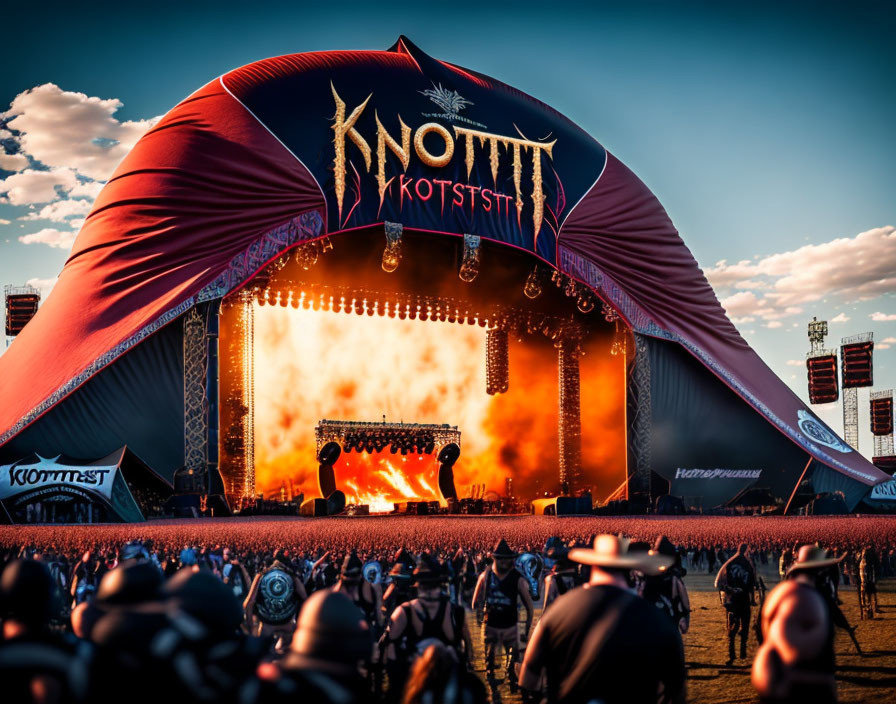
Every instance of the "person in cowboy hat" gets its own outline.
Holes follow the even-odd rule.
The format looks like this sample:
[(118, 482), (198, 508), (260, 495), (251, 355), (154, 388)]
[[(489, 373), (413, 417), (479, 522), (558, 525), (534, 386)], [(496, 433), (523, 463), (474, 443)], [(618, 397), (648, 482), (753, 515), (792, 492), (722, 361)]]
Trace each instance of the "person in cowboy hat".
[(569, 551), (569, 560), (592, 567), (588, 587), (574, 589), (559, 597), (538, 623), (526, 652), (521, 671), (520, 683), (529, 698), (534, 698), (544, 675), (548, 701), (566, 704), (600, 701), (606, 704), (650, 704), (685, 701), (685, 676), (683, 646), (677, 626), (657, 609), (638, 596), (633, 589), (635, 572), (647, 575), (659, 574), (674, 563), (671, 557), (646, 551), (631, 552), (626, 538), (604, 534), (596, 536), (593, 548), (575, 548)]
[(364, 614), (371, 627), (375, 639), (381, 635), (383, 623), (382, 604), (382, 594), (378, 585), (372, 584), (363, 578), (362, 568), (363, 564), (356, 552), (352, 550), (350, 554), (345, 557), (338, 582), (332, 587), (332, 591), (344, 593)]
[(825, 550), (817, 545), (804, 545), (799, 548), (796, 559), (789, 568), (784, 579), (768, 595), (761, 614), (764, 641), (755, 658), (752, 670), (752, 682), (763, 702), (812, 702), (816, 704), (828, 704), (836, 701), (834, 638), (834, 625), (827, 603), (817, 587), (819, 579), (823, 573), (842, 558), (828, 556)]
[(496, 544), (492, 554), (493, 564), (485, 568), (479, 578), (473, 595), (472, 604), (480, 621), (484, 612), (484, 638), (487, 676), (493, 679), (498, 645), (501, 644), (510, 655), (508, 673), (512, 690), (516, 685), (516, 665), (519, 661), (520, 641), (518, 626), (519, 611), (518, 601), (522, 600), (527, 613), (524, 641), (528, 640), (533, 618), (534, 607), (525, 578), (514, 566), (514, 560), (517, 556), (503, 538)]
[(468, 663), (472, 657), (472, 641), (466, 621), (464, 607), (451, 603), (449, 597), (442, 592), (443, 571), (437, 561), (427, 554), (422, 554), (412, 573), (412, 584), (416, 587), (417, 597), (398, 606), (392, 614), (383, 642), (386, 667), (389, 676), (390, 690), (399, 693), (412, 663), (429, 645), (437, 642), (449, 647), (460, 662), (462, 654)]
[(660, 536), (656, 541), (652, 550), (654, 554), (666, 555), (674, 560), (673, 565), (654, 576), (646, 576), (641, 585), (641, 596), (646, 600), (668, 615), (678, 627), (682, 635), (688, 632), (690, 620), (690, 603), (687, 590), (683, 580), (687, 570), (682, 566), (681, 555), (673, 543), (666, 536)]

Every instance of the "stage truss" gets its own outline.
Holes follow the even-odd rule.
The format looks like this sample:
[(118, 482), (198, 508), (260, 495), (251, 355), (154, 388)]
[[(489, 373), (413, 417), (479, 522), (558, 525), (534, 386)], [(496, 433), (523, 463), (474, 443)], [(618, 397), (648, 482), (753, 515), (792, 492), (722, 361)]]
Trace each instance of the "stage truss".
[[(334, 248), (328, 237), (302, 246), (278, 258), (228, 304), (240, 307), (238, 330), (229, 348), (230, 364), (239, 370), (240, 389), (230, 388), (226, 400), (230, 421), (223, 434), (234, 469), (230, 483), (232, 492), (250, 500), (255, 498), (254, 453), (254, 306), (275, 306), (327, 311), (360, 316), (382, 316), (404, 320), (432, 320), (487, 328), (487, 394), (501, 394), (509, 389), (508, 341), (511, 334), (521, 341), (527, 335), (543, 335), (557, 348), (559, 384), (558, 411), (558, 478), (562, 492), (575, 493), (581, 478), (581, 409), (579, 359), (591, 326), (572, 312), (562, 314), (494, 301), (478, 303), (459, 297), (400, 291), (388, 291), (284, 276), (283, 270), (292, 258), (306, 271), (316, 264), (320, 256)], [(538, 298), (549, 279), (585, 315), (594, 310), (597, 300), (590, 288), (559, 272), (536, 263), (525, 283), (523, 292), (528, 299)], [(604, 319), (617, 327), (611, 353), (627, 355), (628, 330), (613, 311), (603, 304)], [(401, 259), (400, 234), (390, 237), (387, 227), (383, 269), (391, 272)], [(478, 274), (478, 248), (470, 247), (466, 239), (461, 280), (470, 281)], [(325, 436), (339, 443), (345, 431), (336, 421), (321, 421), (318, 450), (326, 443)], [(450, 443), (452, 430), (446, 435), (440, 429), (437, 444)]]

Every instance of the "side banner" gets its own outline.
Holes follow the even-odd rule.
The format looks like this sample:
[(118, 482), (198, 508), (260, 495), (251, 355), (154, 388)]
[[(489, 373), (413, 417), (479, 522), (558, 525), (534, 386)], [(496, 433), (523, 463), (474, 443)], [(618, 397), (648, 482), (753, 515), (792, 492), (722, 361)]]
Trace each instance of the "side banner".
[(61, 455), (50, 459), (34, 455), (12, 464), (0, 466), (0, 500), (6, 500), (26, 493), (33, 494), (46, 490), (51, 493), (55, 487), (66, 486), (91, 492), (111, 501), (113, 483), (119, 471), (120, 454), (115, 463), (103, 465), (69, 460), (63, 460)]

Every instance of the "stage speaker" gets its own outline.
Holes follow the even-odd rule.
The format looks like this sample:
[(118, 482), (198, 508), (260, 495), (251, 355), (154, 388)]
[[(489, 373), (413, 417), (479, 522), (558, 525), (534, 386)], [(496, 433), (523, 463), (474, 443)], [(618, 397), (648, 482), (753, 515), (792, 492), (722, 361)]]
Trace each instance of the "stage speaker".
[(399, 508), (400, 512), (409, 515), (428, 515), (429, 511), (429, 507), (427, 502), (418, 502), (407, 502), (399, 504)]
[(322, 498), (312, 498), (303, 503), (300, 508), (300, 515), (307, 517), (322, 517), (327, 516), (327, 500)]
[(319, 464), (319, 488), (322, 495), (329, 496), (337, 490), (334, 470), (332, 464)]
[(681, 497), (667, 495), (657, 496), (655, 509), (657, 515), (685, 515), (685, 510), (684, 503)]
[(318, 455), (318, 459), (319, 463), (332, 465), (335, 464), (341, 454), (341, 449), (338, 443), (332, 441), (326, 443), (321, 449)]
[(811, 503), (810, 510), (811, 515), (845, 515), (849, 513), (845, 500), (840, 496), (825, 496), (814, 499)]
[(336, 490), (327, 496), (327, 515), (336, 515), (344, 511), (346, 504), (346, 496), (342, 491)]
[(457, 494), (452, 467), (459, 457), (460, 449), (456, 443), (450, 443), (442, 448), (438, 454), (437, 458), (440, 463), (438, 474), (438, 482), (439, 488), (442, 498), (449, 500), (457, 498)]

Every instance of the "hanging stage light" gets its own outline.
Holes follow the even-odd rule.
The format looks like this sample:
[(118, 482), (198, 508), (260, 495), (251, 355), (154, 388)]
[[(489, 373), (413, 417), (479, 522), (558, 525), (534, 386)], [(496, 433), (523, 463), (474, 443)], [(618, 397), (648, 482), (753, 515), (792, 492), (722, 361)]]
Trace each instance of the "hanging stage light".
[(486, 391), (489, 396), (507, 392), (509, 384), (508, 334), (506, 328), (493, 328), (487, 330), (486, 347), (487, 358), (486, 363)]
[(480, 251), (481, 237), (471, 234), (464, 234), (464, 244), (463, 257), (459, 273), (459, 278), (468, 283), (474, 281), (479, 272), (481, 249)]
[(594, 296), (590, 291), (582, 290), (577, 300), (577, 308), (583, 313), (589, 313), (595, 308), (595, 300)]
[(614, 308), (607, 303), (605, 301), (602, 305), (602, 314), (605, 320), (610, 323), (614, 322), (619, 319), (619, 315)]
[(382, 258), (382, 269), (388, 273), (394, 272), (398, 267), (402, 257), (401, 248), (401, 241), (403, 230), (402, 224), (397, 223), (385, 222), (384, 227), (385, 231), (386, 243)]
[[(297, 263), (301, 266), (303, 270), (308, 270), (317, 263), (322, 247), (320, 241), (315, 240), (310, 242), (305, 243), (297, 247), (295, 256)], [(331, 243), (329, 248), (332, 248)]]
[(534, 299), (541, 295), (543, 291), (542, 282), (543, 275), (540, 267), (536, 265), (527, 277), (523, 291), (527, 298)]

